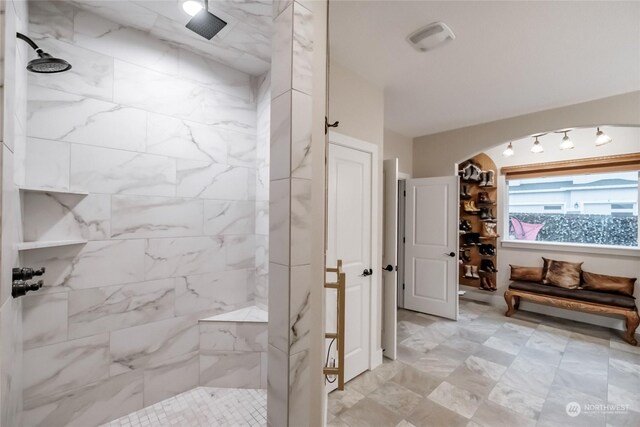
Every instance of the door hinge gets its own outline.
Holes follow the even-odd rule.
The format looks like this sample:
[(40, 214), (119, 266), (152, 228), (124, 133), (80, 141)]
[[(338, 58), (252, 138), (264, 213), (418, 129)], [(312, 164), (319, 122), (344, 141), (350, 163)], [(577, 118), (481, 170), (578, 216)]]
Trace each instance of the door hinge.
[(402, 287), (403, 291), (405, 289), (405, 285), (403, 282)]
[(403, 191), (403, 196), (406, 197), (406, 190)]
[(406, 239), (404, 236), (403, 238), (403, 243), (407, 242), (406, 241)]

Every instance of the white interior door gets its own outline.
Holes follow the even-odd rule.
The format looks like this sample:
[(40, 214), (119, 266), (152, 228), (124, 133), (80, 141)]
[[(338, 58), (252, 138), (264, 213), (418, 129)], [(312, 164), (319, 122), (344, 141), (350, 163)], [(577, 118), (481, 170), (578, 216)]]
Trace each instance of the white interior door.
[[(371, 326), (372, 286), (372, 275), (363, 275), (363, 272), (374, 268), (372, 253), (372, 182), (373, 160), (372, 153), (336, 144), (330, 142), (328, 152), (328, 229), (327, 266), (335, 265), (337, 259), (343, 259), (343, 268), (346, 274), (345, 315), (345, 381), (348, 381), (366, 370), (370, 368), (371, 341)], [(334, 294), (327, 293), (327, 330), (334, 331), (336, 315)], [(373, 274), (381, 274), (378, 270)]]
[(382, 341), (383, 355), (391, 360), (396, 360), (397, 332), (397, 285), (398, 271), (397, 267), (398, 257), (398, 247), (397, 243), (398, 229), (398, 158), (384, 160), (383, 166), (384, 183), (383, 204), (384, 208), (383, 225), (384, 235), (382, 261), (383, 268), (382, 273), (383, 277), (382, 320)]
[(410, 179), (406, 181), (405, 232), (405, 283), (404, 306), (408, 309), (457, 320), (458, 312), (458, 269), (457, 265), (458, 235), (458, 177), (453, 177)]

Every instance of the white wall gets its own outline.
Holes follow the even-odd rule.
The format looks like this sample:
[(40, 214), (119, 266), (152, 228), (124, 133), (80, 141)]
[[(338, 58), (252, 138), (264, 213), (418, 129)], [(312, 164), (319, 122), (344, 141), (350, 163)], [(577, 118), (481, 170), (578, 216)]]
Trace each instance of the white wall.
[(413, 168), (413, 139), (388, 129), (384, 129), (384, 160), (388, 159), (397, 158), (399, 159), (399, 172), (412, 176)]
[[(217, 365), (234, 354), (203, 355), (199, 352), (197, 319), (252, 304), (256, 291), (256, 266), (261, 274), (260, 296), (266, 305), (266, 226), (268, 187), (264, 178), (268, 165), (268, 79), (255, 78), (162, 41), (61, 2), (31, 2), (30, 32), (43, 49), (71, 61), (73, 70), (59, 75), (30, 75), (28, 93), (26, 184), (33, 187), (89, 192), (83, 197), (44, 193), (24, 197), (26, 240), (85, 239), (87, 244), (24, 252), (23, 264), (47, 267), (44, 289), (24, 298), (24, 425), (99, 424), (201, 384), (215, 386), (226, 380)], [(247, 368), (249, 387), (261, 386), (260, 362)], [(257, 103), (262, 121), (258, 124)]]
[[(334, 130), (338, 133), (378, 145), (379, 160), (377, 169), (379, 186), (378, 199), (380, 203), (378, 208), (379, 227), (376, 240), (379, 248), (382, 248), (382, 218), (383, 212), (382, 208), (384, 140), (384, 96), (383, 89), (369, 82), (361, 76), (333, 61), (330, 66), (329, 117), (330, 122), (339, 121), (339, 127)], [(382, 279), (380, 274), (374, 274), (378, 296), (377, 301), (381, 302)], [(378, 324), (376, 330), (381, 331), (381, 304), (377, 306), (378, 314)], [(381, 344), (381, 334), (377, 338), (377, 349)]]

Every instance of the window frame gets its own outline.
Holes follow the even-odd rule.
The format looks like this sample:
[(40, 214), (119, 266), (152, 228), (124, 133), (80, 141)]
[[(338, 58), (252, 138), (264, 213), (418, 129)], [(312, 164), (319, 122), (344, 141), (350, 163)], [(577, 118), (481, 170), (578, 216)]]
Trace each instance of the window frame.
[[(640, 168), (637, 171), (639, 182), (636, 205), (638, 209), (638, 213), (637, 217), (638, 221), (638, 246), (596, 245), (598, 244), (576, 243), (562, 242), (532, 241), (509, 239), (509, 229), (510, 225), (509, 216), (509, 188), (507, 175), (502, 172), (500, 176), (502, 190), (502, 212), (504, 220), (501, 227), (504, 238), (501, 239), (500, 246), (506, 248), (528, 249), (548, 251), (587, 253), (640, 258)], [(568, 170), (561, 174), (553, 174), (556, 176), (569, 176), (581, 174), (578, 170), (574, 171)], [(619, 172), (614, 170), (602, 171), (594, 171), (590, 173)], [(513, 177), (512, 180), (521, 180), (528, 179), (528, 177)]]

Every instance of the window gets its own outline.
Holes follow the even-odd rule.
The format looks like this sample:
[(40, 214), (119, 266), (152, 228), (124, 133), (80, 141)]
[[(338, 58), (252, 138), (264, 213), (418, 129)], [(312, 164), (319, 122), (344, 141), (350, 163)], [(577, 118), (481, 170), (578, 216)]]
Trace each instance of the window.
[(509, 224), (509, 238), (513, 240), (526, 240), (638, 247), (638, 186), (639, 176), (638, 171), (626, 171), (541, 177), (537, 176), (514, 179), (507, 175)]

